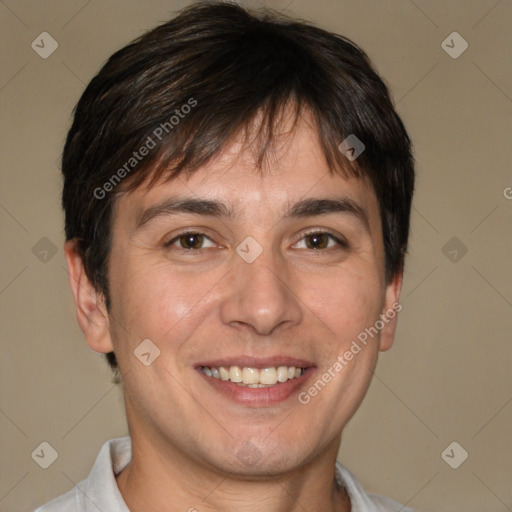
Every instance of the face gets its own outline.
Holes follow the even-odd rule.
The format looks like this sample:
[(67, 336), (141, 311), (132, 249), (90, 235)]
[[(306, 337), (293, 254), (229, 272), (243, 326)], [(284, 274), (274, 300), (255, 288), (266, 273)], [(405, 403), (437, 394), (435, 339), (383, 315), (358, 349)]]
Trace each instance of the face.
[(112, 307), (104, 334), (85, 334), (92, 348), (105, 352), (114, 349), (123, 375), (127, 413), (132, 434), (141, 435), (203, 466), (232, 474), (275, 474), (293, 470), (336, 446), (343, 427), (356, 410), (368, 388), (379, 350), (390, 348), (394, 332), (400, 277), (386, 284), (382, 235), (378, 203), (373, 190), (365, 180), (330, 174), (312, 124), (306, 116), (292, 133), (283, 134), (282, 143), (262, 173), (257, 172), (251, 151), (241, 152), (237, 140), (197, 173), (121, 195), (117, 202), (113, 225), (113, 241), (108, 271)]

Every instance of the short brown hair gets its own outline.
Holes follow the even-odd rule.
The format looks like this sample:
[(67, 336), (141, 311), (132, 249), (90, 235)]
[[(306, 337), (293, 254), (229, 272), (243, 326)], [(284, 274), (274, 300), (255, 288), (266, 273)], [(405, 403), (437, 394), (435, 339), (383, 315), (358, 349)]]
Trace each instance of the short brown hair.
[[(379, 202), (382, 222), (387, 281), (402, 269), (407, 246), (410, 212), (414, 183), (414, 167), (410, 141), (402, 122), (395, 110), (386, 85), (374, 70), (366, 54), (347, 38), (325, 31), (306, 22), (293, 20), (269, 11), (254, 13), (234, 4), (219, 2), (198, 2), (183, 10), (177, 17), (155, 28), (111, 56), (87, 87), (74, 110), (74, 120), (67, 137), (62, 160), (64, 183), (62, 201), (65, 213), (66, 239), (75, 239), (88, 277), (96, 288), (103, 293), (109, 308), (107, 264), (111, 244), (112, 212), (117, 190), (129, 190), (162, 177), (172, 179), (183, 171), (192, 172), (209, 161), (241, 130), (246, 129), (258, 113), (262, 118), (258, 134), (260, 167), (274, 139), (274, 129), (280, 114), (290, 102), (296, 107), (296, 121), (303, 107), (310, 109), (316, 121), (325, 158), (332, 172), (350, 172), (370, 179)], [(364, 152), (354, 161), (347, 159), (337, 146), (349, 135), (355, 135), (365, 146)], [(107, 358), (114, 369), (118, 366), (112, 352)]]

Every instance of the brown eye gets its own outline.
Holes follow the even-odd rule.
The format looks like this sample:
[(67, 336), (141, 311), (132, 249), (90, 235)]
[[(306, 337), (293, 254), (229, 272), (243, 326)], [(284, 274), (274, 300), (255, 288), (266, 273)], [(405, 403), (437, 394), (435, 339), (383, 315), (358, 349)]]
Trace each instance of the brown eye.
[(182, 248), (189, 249), (200, 249), (203, 242), (204, 236), (198, 233), (186, 233), (188, 234), (181, 235), (178, 239), (180, 243)]
[(194, 232), (184, 232), (171, 240), (165, 244), (165, 247), (174, 247), (179, 250), (199, 250), (210, 247), (214, 246), (210, 238), (202, 233)]
[(310, 234), (305, 237), (307, 249), (323, 249), (327, 247), (329, 240), (329, 235), (325, 233), (316, 233), (314, 234)]
[(337, 248), (347, 248), (347, 244), (329, 232), (324, 232), (320, 231), (318, 232), (313, 232), (304, 234), (300, 241), (294, 247), (301, 249), (317, 250)]

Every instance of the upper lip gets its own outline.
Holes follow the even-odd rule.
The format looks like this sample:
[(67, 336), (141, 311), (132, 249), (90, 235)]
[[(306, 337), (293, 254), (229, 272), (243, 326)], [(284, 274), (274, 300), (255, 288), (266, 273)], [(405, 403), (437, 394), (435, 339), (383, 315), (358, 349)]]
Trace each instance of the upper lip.
[(269, 367), (292, 366), (302, 368), (306, 368), (314, 366), (312, 362), (305, 360), (283, 355), (279, 355), (268, 357), (261, 357), (241, 355), (242, 356), (234, 356), (201, 362), (195, 365), (198, 368), (203, 366), (210, 367), (227, 367), (234, 366), (247, 367), (261, 369)]

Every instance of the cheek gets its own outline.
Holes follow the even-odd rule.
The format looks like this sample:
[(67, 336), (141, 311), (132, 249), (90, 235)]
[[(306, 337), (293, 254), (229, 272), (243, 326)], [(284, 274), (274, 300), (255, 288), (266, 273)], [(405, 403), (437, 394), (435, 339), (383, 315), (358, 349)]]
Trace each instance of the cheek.
[(351, 342), (361, 332), (366, 328), (374, 324), (378, 318), (384, 302), (384, 288), (377, 272), (353, 272), (350, 268), (336, 273), (332, 273), (327, 277), (315, 280), (315, 286), (309, 286), (309, 296), (308, 303), (315, 314), (324, 324), (338, 345), (344, 345)]
[[(121, 350), (133, 350), (133, 345), (139, 343), (143, 339), (149, 338), (160, 346), (168, 345), (170, 340), (175, 347), (179, 346), (191, 333), (200, 321), (198, 316), (204, 315), (205, 309), (208, 305), (207, 292), (218, 280), (215, 276), (186, 272), (176, 267), (172, 269), (165, 261), (150, 264), (141, 257), (139, 263), (136, 258), (132, 260), (119, 261), (118, 267), (122, 272), (112, 272), (111, 286), (112, 310), (113, 321), (110, 326), (115, 340), (122, 340), (124, 344), (117, 344)], [(126, 343), (128, 337), (130, 341)]]

